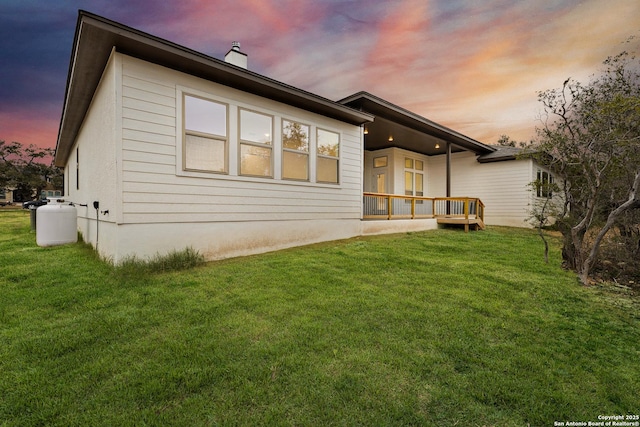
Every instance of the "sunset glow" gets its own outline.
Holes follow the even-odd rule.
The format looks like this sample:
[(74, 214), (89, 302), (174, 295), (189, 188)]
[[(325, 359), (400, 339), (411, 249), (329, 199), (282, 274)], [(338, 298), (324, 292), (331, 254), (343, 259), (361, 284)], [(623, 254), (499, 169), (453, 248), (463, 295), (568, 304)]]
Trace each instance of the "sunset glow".
[(517, 1), (513, 0), (459, 1), (438, 0), (354, 1), (239, 0), (227, 1), (184, 0), (178, 3), (161, 1), (123, 0), (82, 1), (10, 0), (1, 4), (0, 139), (54, 148), (57, 135), (78, 9), (83, 9), (220, 59), (235, 40), (239, 40), (253, 71), (336, 101), (362, 89), (490, 145), (504, 133), (517, 140), (532, 139), (540, 110), (536, 92), (560, 86), (568, 76), (583, 81), (598, 71), (605, 57), (640, 47), (640, 37), (624, 45), (629, 36), (639, 36), (640, 2), (636, 0), (595, 0)]

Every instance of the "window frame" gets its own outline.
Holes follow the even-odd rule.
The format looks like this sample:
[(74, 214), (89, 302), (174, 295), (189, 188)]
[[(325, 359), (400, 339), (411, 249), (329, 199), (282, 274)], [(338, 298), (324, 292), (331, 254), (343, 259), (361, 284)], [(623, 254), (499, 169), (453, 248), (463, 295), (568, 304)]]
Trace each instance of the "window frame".
[[(187, 91), (181, 91), (182, 97), (182, 119), (181, 128), (182, 134), (182, 145), (181, 162), (183, 171), (205, 173), (212, 174), (225, 175), (229, 173), (229, 112), (230, 108), (228, 103), (223, 102)], [(186, 100), (187, 96), (193, 98), (220, 105), (224, 107), (225, 117), (225, 129), (226, 135), (211, 134), (211, 133), (187, 129), (187, 111)], [(187, 167), (187, 135), (208, 139), (214, 142), (222, 142), (224, 146), (223, 171), (217, 170), (197, 168)]]
[(553, 192), (551, 188), (545, 189), (543, 185), (547, 185), (551, 186), (554, 182), (554, 176), (549, 172), (538, 168), (537, 173), (537, 180), (538, 184), (536, 187), (536, 197), (549, 199), (553, 198)]
[[(311, 174), (310, 164), (311, 162), (311, 133), (312, 129), (311, 125), (302, 122), (297, 120), (281, 117), (281, 146), (282, 150), (281, 165), (281, 179), (287, 181), (310, 182)], [(285, 147), (284, 139), (285, 137), (285, 122), (291, 123), (295, 123), (307, 129), (307, 144), (306, 151), (289, 148)], [(285, 153), (291, 153), (299, 155), (306, 155), (306, 178), (301, 178), (285, 177)]]
[[(316, 127), (316, 133), (315, 131), (316, 141), (315, 153), (316, 155), (316, 182), (324, 184), (339, 185), (341, 176), (340, 169), (341, 144), (342, 142), (341, 133), (320, 127)], [(336, 135), (338, 140), (337, 146), (338, 150), (337, 156), (332, 156), (319, 153), (320, 144), (319, 144), (321, 132), (324, 132)], [(327, 181), (319, 179), (320, 164), (320, 160), (336, 160), (336, 181)]]
[[(242, 176), (264, 178), (274, 178), (274, 125), (275, 119), (273, 115), (260, 111), (240, 106), (237, 109), (238, 131), (237, 135), (238, 155), (237, 159), (238, 163), (238, 176)], [(267, 117), (270, 119), (270, 139), (269, 143), (264, 143), (242, 139), (242, 111)], [(269, 175), (243, 173), (242, 168), (242, 151), (243, 145), (261, 148), (268, 148), (270, 152), (269, 165)]]
[[(424, 160), (409, 157), (405, 157), (404, 163), (405, 181), (405, 195), (413, 197), (424, 197), (424, 175), (425, 177), (424, 168)], [(412, 187), (410, 191), (412, 194), (408, 194), (409, 190), (407, 190), (406, 179), (407, 173), (412, 173)], [(420, 186), (422, 189), (422, 191), (418, 191), (418, 177), (420, 177)], [(418, 192), (423, 194), (417, 194)]]
[[(342, 188), (342, 145), (344, 141), (344, 129), (315, 116), (306, 114), (300, 115), (262, 103), (236, 99), (226, 92), (190, 86), (176, 85), (175, 92), (176, 123), (175, 142), (175, 176), (246, 182), (262, 182), (270, 180), (286, 185), (318, 187), (319, 188)], [(186, 135), (195, 132), (185, 132), (185, 117), (189, 113), (185, 107), (185, 96), (201, 99), (224, 106), (226, 117), (226, 133), (225, 137), (205, 133), (205, 137), (210, 135), (224, 145), (224, 172), (186, 167), (187, 153)], [(271, 150), (271, 176), (246, 174), (241, 174), (241, 150), (245, 141), (240, 138), (241, 127), (240, 118), (241, 109), (271, 117), (271, 144), (254, 144)], [(291, 122), (296, 122), (308, 127), (308, 180), (283, 177), (283, 168), (282, 119)], [(323, 131), (336, 135), (332, 143), (337, 144), (335, 151), (337, 157), (319, 155), (317, 151), (317, 136), (324, 138)], [(193, 127), (202, 122), (202, 129), (208, 128), (213, 130), (222, 129), (221, 124), (211, 127), (203, 120), (192, 121), (186, 120)], [(321, 173), (331, 170), (329, 177), (334, 181), (318, 180), (319, 164)], [(289, 156), (289, 161), (301, 168), (303, 159)], [(200, 163), (196, 157), (189, 159), (191, 165)], [(331, 159), (332, 164), (323, 164), (324, 159)], [(203, 166), (223, 166), (212, 162)], [(249, 138), (254, 138), (260, 133), (255, 133)], [(290, 153), (298, 153), (294, 149)], [(330, 177), (335, 172), (336, 176)]]
[(373, 158), (373, 167), (376, 168), (383, 168), (388, 166), (388, 157), (389, 156), (385, 155), (384, 156), (380, 156), (376, 157)]
[(79, 175), (80, 171), (79, 152), (79, 147), (76, 147), (76, 190), (80, 190), (80, 180)]

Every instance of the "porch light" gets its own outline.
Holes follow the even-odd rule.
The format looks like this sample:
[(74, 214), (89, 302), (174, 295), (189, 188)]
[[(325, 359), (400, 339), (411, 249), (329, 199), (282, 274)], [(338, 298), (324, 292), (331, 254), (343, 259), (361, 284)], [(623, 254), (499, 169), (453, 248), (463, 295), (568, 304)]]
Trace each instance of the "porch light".
[(363, 133), (366, 135), (370, 132), (368, 130), (365, 126)]
[(440, 147), (440, 146), (437, 142), (435, 145), (435, 149), (439, 149)]
[(389, 142), (391, 142), (395, 139), (392, 138), (394, 137), (390, 135), (388, 139)]

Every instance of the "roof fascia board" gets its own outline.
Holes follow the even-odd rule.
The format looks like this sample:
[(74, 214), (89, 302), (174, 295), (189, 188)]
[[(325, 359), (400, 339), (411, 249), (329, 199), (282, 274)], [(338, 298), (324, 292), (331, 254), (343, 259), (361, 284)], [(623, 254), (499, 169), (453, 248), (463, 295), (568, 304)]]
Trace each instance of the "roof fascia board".
[[(81, 79), (77, 76), (82, 60), (79, 56), (84, 46), (86, 34), (93, 30), (98, 32), (92, 34), (100, 43), (111, 45), (101, 47), (105, 56), (107, 48), (110, 53), (114, 47), (118, 52), (222, 84), (338, 120), (355, 125), (360, 125), (370, 122), (374, 119), (373, 115), (330, 100), (214, 58), (161, 38), (149, 34), (85, 11), (79, 11), (71, 57), (56, 148), (56, 165), (63, 166), (66, 162), (72, 145), (89, 106), (88, 97), (92, 98), (103, 70), (95, 70), (104, 64), (92, 63), (89, 69), (93, 74), (89, 80), (86, 75)], [(69, 112), (80, 107), (83, 111)]]
[[(82, 12), (92, 20), (92, 24), (110, 32), (112, 28), (116, 29), (115, 34), (155, 48), (159, 51), (168, 51), (179, 57), (191, 60), (216, 70), (250, 82), (254, 85), (274, 90), (288, 92), (299, 97), (304, 101), (319, 104), (331, 109), (335, 109), (343, 112), (345, 116), (352, 116), (353, 124), (362, 124), (373, 120), (373, 116), (314, 94), (277, 81), (240, 67), (235, 66), (220, 60), (161, 38), (143, 32), (86, 12)], [(116, 49), (124, 54), (126, 50)]]

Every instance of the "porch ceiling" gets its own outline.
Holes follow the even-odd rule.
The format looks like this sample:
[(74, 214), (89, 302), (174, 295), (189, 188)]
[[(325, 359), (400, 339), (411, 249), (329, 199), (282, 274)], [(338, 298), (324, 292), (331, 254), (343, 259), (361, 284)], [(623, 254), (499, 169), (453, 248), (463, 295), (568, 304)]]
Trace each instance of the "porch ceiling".
[[(386, 148), (395, 147), (430, 156), (442, 154), (446, 154), (446, 140), (432, 135), (427, 134), (380, 117), (377, 115), (373, 122), (365, 125), (366, 133), (364, 137), (364, 146), (365, 150), (373, 151)], [(453, 143), (451, 152), (455, 152), (466, 151)], [(394, 141), (388, 141), (391, 137)]]
[(356, 109), (375, 115), (374, 122), (363, 125), (367, 131), (364, 144), (366, 150), (375, 150), (392, 147), (401, 148), (431, 156), (446, 153), (446, 143), (451, 143), (451, 152), (471, 151), (479, 155), (493, 153), (496, 149), (434, 122), (366, 92), (359, 92), (338, 102)]

